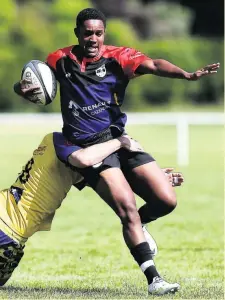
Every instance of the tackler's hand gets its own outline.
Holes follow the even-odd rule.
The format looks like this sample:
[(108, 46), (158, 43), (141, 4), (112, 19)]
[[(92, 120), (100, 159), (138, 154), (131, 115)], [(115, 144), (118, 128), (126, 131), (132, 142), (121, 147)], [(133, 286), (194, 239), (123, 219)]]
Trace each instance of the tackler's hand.
[(184, 178), (182, 173), (178, 172), (173, 172), (174, 169), (172, 168), (166, 168), (162, 169), (164, 172), (171, 185), (175, 187), (177, 186), (181, 186), (184, 181)]
[(144, 152), (144, 150), (140, 144), (135, 140), (128, 135), (124, 135), (118, 138), (122, 144), (122, 147), (126, 149), (131, 152)]

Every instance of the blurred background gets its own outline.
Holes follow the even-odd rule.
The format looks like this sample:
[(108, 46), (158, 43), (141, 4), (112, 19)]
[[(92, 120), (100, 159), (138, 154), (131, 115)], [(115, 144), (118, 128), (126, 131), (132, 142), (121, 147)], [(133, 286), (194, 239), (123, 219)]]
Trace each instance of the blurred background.
[(13, 84), (19, 80), (23, 65), (31, 59), (45, 60), (48, 54), (56, 49), (77, 43), (73, 31), (77, 13), (85, 7), (95, 7), (101, 10), (108, 17), (106, 44), (129, 46), (138, 49), (153, 58), (164, 58), (186, 70), (191, 72), (208, 64), (220, 62), (222, 67), (216, 76), (204, 78), (198, 82), (190, 82), (160, 78), (153, 76), (146, 76), (133, 81), (128, 88), (123, 110), (130, 111), (223, 111), (224, 81), (223, 77), (224, 55), (224, 31), (223, 0), (192, 1), (186, 0), (163, 1), (158, 0), (43, 0), (9, 0), (1, 2), (0, 19), (0, 92), (1, 96), (0, 107), (0, 112), (33, 112), (37, 111), (48, 112), (60, 112), (60, 104), (57, 100), (51, 105), (44, 107), (31, 104), (18, 98), (13, 91)]
[[(157, 264), (161, 275), (169, 281), (181, 283), (182, 288), (178, 299), (222, 299), (224, 295), (224, 147), (223, 139), (224, 131), (223, 101), (224, 95), (224, 45), (223, 4), (222, 0), (179, 0), (173, 1), (113, 0), (3, 0), (0, 7), (0, 155), (0, 169), (3, 174), (0, 178), (0, 189), (8, 187), (15, 181), (17, 175), (45, 134), (56, 130), (61, 131), (61, 114), (48, 114), (52, 112), (60, 112), (60, 102), (57, 98), (52, 104), (45, 107), (32, 104), (13, 93), (13, 84), (18, 81), (24, 64), (33, 59), (45, 60), (49, 52), (77, 43), (73, 30), (77, 13), (86, 7), (96, 7), (103, 11), (108, 18), (106, 44), (129, 46), (142, 51), (153, 58), (164, 58), (186, 70), (192, 72), (208, 64), (220, 62), (221, 68), (216, 76), (206, 77), (197, 82), (191, 82), (148, 76), (137, 78), (130, 83), (122, 110), (129, 111), (127, 131), (141, 143), (145, 150), (153, 155), (162, 167), (174, 167), (183, 173), (185, 178), (184, 187), (176, 189), (178, 200), (178, 207), (173, 213), (152, 223), (149, 227), (160, 249)], [(28, 241), (25, 257), (15, 272), (8, 286), (0, 291), (0, 299), (85, 299), (146, 299), (146, 290), (145, 281), (136, 265), (129, 254), (120, 233), (120, 221), (92, 190), (88, 188), (81, 192), (72, 189), (57, 214), (51, 233), (38, 233)], [(142, 112), (134, 118), (132, 123), (132, 112)], [(138, 207), (144, 202), (137, 198)], [(20, 114), (28, 111), (32, 114)]]

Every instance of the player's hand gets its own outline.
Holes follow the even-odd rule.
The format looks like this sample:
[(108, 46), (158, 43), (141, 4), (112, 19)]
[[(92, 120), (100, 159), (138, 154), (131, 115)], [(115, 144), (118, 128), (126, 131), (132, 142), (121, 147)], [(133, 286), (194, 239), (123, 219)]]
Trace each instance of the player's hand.
[(161, 170), (165, 171), (164, 172), (167, 178), (171, 185), (175, 187), (177, 186), (181, 186), (184, 181), (184, 178), (182, 173), (178, 172), (171, 172), (175, 169), (171, 168), (165, 168)]
[(14, 91), (19, 95), (29, 100), (33, 97), (41, 94), (40, 87), (33, 83), (32, 82), (31, 80), (24, 79), (14, 85)]
[(209, 75), (211, 75), (216, 74), (218, 69), (219, 69), (220, 65), (220, 63), (213, 63), (215, 64), (208, 65), (193, 73), (188, 73), (188, 75), (187, 79), (190, 81), (195, 81), (202, 77)]
[(144, 152), (144, 150), (140, 144), (135, 140), (133, 139), (128, 135), (124, 135), (118, 138), (120, 141), (122, 145), (122, 148), (124, 148), (131, 152)]

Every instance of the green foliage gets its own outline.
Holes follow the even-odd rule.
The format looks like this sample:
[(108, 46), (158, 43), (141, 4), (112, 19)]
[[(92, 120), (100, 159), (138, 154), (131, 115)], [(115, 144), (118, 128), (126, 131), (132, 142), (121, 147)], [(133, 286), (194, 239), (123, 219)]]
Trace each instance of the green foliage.
[(197, 103), (221, 103), (223, 96), (223, 45), (222, 41), (207, 40), (201, 39), (192, 39), (157, 40), (141, 43), (139, 49), (141, 50), (150, 57), (154, 59), (158, 58), (162, 58), (167, 60), (190, 72), (192, 72), (208, 64), (216, 62), (221, 62), (221, 68), (217, 75), (213, 75), (195, 82), (189, 82), (182, 80), (177, 80), (146, 75), (138, 79), (139, 83), (132, 86), (132, 82), (128, 89), (128, 94), (129, 102), (134, 103), (135, 94), (138, 94), (138, 98), (144, 100), (144, 102), (150, 105), (168, 104), (181, 106), (188, 103), (190, 104)]
[(138, 44), (138, 38), (134, 29), (127, 23), (118, 19), (109, 19), (107, 23), (106, 36), (106, 41), (105, 39), (106, 44), (121, 46), (135, 47), (136, 44)]
[(169, 36), (174, 38), (177, 37), (181, 37), (188, 36), (190, 31), (191, 23), (193, 15), (192, 11), (188, 8), (181, 5), (173, 2), (158, 1), (148, 5), (145, 10), (146, 17), (150, 15), (149, 21), (150, 29), (149, 27), (150, 36), (155, 37), (164, 37), (164, 38)]
[(53, 8), (52, 12), (54, 13), (56, 17), (58, 17), (62, 19), (71, 19), (75, 22), (76, 15), (83, 9), (88, 7), (92, 7), (90, 1), (86, 0), (75, 0), (77, 1), (71, 0), (55, 0), (53, 4)]
[(16, 6), (13, 0), (8, 0), (6, 1), (2, 1), (1, 5), (0, 14), (0, 38), (7, 37), (7, 32), (11, 27), (12, 24), (15, 19), (16, 15)]
[[(73, 31), (76, 15), (81, 9), (92, 6), (91, 1), (76, 0), (36, 1), (23, 1), (22, 5), (16, 4), (16, 0), (9, 0), (2, 3), (0, 14), (0, 40), (1, 44), (0, 55), (0, 111), (60, 111), (59, 101), (55, 101), (54, 104), (44, 107), (33, 105), (19, 99), (13, 91), (13, 84), (19, 80), (23, 65), (31, 59), (38, 59), (45, 61), (47, 55), (56, 49), (77, 43)], [(106, 34), (106, 44), (133, 47), (142, 51), (153, 58), (164, 58), (188, 71), (193, 71), (207, 64), (220, 61), (223, 68), (223, 41), (187, 38), (166, 40), (167, 39), (144, 41), (139, 39), (134, 28), (127, 22), (117, 19), (109, 19)], [(133, 80), (128, 87), (127, 94), (123, 108), (127, 110), (151, 109), (152, 105), (178, 105), (182, 106), (186, 103), (221, 103), (223, 98), (223, 72), (222, 67), (217, 75), (203, 79), (197, 82), (187, 82), (179, 80), (166, 79), (153, 76), (146, 76)]]
[(83, 9), (88, 7), (92, 7), (90, 1), (86, 0), (75, 0), (77, 1), (71, 0), (58, 0), (53, 2), (52, 7), (52, 18), (54, 26), (54, 32), (56, 48), (59, 48), (67, 45), (71, 45), (75, 43), (76, 41), (73, 30), (76, 25), (76, 15)]

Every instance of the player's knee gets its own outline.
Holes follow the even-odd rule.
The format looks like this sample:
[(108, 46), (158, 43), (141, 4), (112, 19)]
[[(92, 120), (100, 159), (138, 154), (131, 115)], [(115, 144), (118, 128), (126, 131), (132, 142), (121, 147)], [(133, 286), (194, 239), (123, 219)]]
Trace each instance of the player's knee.
[(139, 216), (135, 201), (128, 201), (124, 202), (119, 211), (119, 216), (122, 223), (125, 226), (135, 225), (136, 223), (140, 222), (140, 216)]
[(166, 214), (170, 214), (173, 210), (174, 212), (175, 207), (176, 209), (177, 203), (178, 202), (173, 201), (175, 202), (169, 202), (171, 203), (167, 204), (167, 210)]
[(169, 199), (169, 207), (171, 213), (176, 207), (177, 205), (177, 200), (175, 195), (173, 196)]
[(176, 194), (173, 191), (172, 193), (170, 192), (166, 193), (165, 193), (163, 198), (163, 202), (167, 205), (166, 206), (169, 214), (171, 212), (176, 208), (177, 204)]

